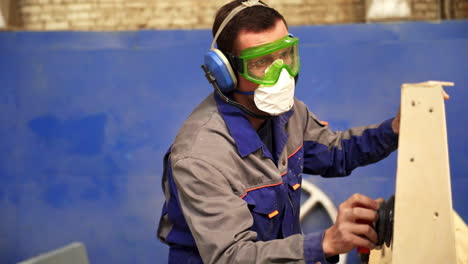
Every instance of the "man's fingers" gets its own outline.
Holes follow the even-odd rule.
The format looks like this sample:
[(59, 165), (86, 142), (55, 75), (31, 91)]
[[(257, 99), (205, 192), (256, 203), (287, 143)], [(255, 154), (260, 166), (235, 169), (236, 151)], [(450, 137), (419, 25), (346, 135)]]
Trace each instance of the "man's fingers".
[(373, 249), (376, 247), (375, 243), (374, 243), (367, 239), (363, 237), (361, 237), (357, 235), (353, 235), (352, 238), (352, 242), (355, 246), (359, 246), (371, 249)]
[(385, 199), (383, 198), (378, 198), (374, 200), (380, 205), (384, 202), (385, 202)]
[(352, 208), (355, 207), (363, 207), (376, 210), (380, 207), (380, 204), (376, 201), (368, 197), (361, 194), (357, 194), (357, 193), (353, 195), (350, 198), (344, 202), (346, 205)]
[(442, 89), (443, 96), (444, 100), (448, 100), (450, 98), (449, 94), (446, 93), (444, 89)]
[(366, 224), (356, 224), (350, 227), (350, 231), (354, 234), (359, 236), (365, 238), (374, 244), (377, 243), (378, 238), (377, 234), (373, 228), (370, 225)]
[(353, 209), (352, 207), (352, 212), (353, 216), (352, 217), (355, 221), (359, 222), (370, 223), (376, 221), (378, 217), (377, 212), (374, 210), (361, 207), (354, 207)]

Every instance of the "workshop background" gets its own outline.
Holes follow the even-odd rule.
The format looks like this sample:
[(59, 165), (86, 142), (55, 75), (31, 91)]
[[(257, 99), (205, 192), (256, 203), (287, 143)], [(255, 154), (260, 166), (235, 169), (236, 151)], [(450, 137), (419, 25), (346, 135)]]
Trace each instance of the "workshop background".
[[(163, 200), (161, 189), (162, 159), (184, 120), (195, 106), (212, 91), (200, 68), (212, 38), (209, 31), (216, 9), (228, 1), (166, 0), (0, 0), (0, 263), (14, 263), (77, 241), (84, 242), (91, 263), (167, 263), (167, 247), (158, 241), (155, 235)], [(326, 0), (265, 0), (266, 3), (282, 12), (291, 27), (291, 32), (300, 38), (301, 74), (296, 93), (318, 117), (329, 122), (334, 130), (380, 122), (395, 115), (399, 106), (401, 83), (431, 80), (454, 81), (456, 86), (445, 89), (452, 97), (446, 104), (447, 125), (451, 167), (453, 206), (463, 219), (468, 223), (468, 139), (466, 135), (468, 124), (468, 0)], [(325, 179), (315, 176), (304, 177), (324, 191), (336, 206), (353, 193), (358, 192), (374, 197), (388, 197), (395, 192), (396, 152), (378, 164), (355, 170), (349, 178)], [(323, 209), (319, 207), (303, 224), (306, 232), (325, 227), (331, 223)], [(359, 263), (353, 252), (348, 258), (348, 263)]]

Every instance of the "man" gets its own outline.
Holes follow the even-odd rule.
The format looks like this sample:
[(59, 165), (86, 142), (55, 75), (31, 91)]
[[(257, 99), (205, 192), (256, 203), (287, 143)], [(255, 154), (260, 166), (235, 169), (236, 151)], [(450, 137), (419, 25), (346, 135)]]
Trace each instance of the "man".
[(169, 263), (317, 263), (338, 262), (338, 254), (348, 252), (357, 246), (374, 248), (378, 236), (371, 226), (361, 222), (372, 222), (377, 219), (378, 201), (359, 194), (354, 195), (340, 205), (336, 223), (325, 231), (309, 234), (301, 234), (299, 218), (301, 173), (316, 174), (325, 177), (348, 176), (354, 168), (381, 160), (397, 148), (399, 117), (385, 121), (379, 125), (351, 129), (343, 132), (333, 132), (313, 115), (302, 102), (294, 98), (294, 90), (300, 66), (297, 44), (299, 40), (289, 34), (286, 22), (277, 11), (256, 1), (233, 1), (219, 9), (214, 22), (213, 31), (218, 48), (226, 58), (234, 74), (233, 87), (219, 87), (220, 77), (216, 82), (220, 91), (210, 95), (198, 106), (184, 124), (165, 158), (163, 187), (166, 199), (158, 229), (158, 237), (170, 246)]

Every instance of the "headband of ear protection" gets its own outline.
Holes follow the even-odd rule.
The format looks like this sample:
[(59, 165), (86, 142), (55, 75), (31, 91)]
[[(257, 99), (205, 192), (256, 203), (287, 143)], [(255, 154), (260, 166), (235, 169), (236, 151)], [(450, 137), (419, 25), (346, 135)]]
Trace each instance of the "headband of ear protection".
[(225, 56), (222, 51), (214, 47), (217, 39), (221, 33), (224, 28), (232, 18), (244, 9), (257, 5), (266, 6), (257, 0), (247, 0), (237, 7), (232, 10), (224, 20), (217, 31), (211, 44), (210, 51), (207, 52), (204, 57), (204, 64), (211, 73), (216, 80), (221, 92), (226, 93), (233, 91), (237, 85), (237, 80), (236, 73), (232, 67), (230, 63), (229, 58)]

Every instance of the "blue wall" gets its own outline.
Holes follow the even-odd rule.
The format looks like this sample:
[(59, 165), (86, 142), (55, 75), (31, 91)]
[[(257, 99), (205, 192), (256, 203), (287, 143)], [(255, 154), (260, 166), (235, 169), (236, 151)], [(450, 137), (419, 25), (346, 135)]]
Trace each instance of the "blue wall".
[[(166, 263), (167, 248), (154, 237), (163, 199), (160, 186), (161, 160), (181, 124), (191, 111), (212, 89), (206, 82), (200, 68), (203, 55), (209, 47), (211, 36), (208, 30), (192, 31), (88, 32), (0, 32), (0, 263), (12, 263), (64, 245), (72, 241), (85, 242), (92, 263)], [(398, 109), (401, 83), (431, 80), (455, 81), (456, 87), (446, 89), (452, 97), (446, 104), (454, 208), (468, 222), (468, 139), (465, 132), (468, 127), (468, 20), (439, 23), (418, 23), (293, 27), (290, 31), (301, 39), (302, 70), (296, 94), (322, 119), (328, 121), (333, 129), (340, 130), (353, 126), (376, 123), (393, 116)], [(349, 177), (341, 179), (323, 179), (313, 176), (307, 178), (322, 188), (337, 205), (353, 193), (358, 192), (374, 197), (387, 197), (395, 191), (396, 153), (389, 158), (378, 164), (358, 169)]]

